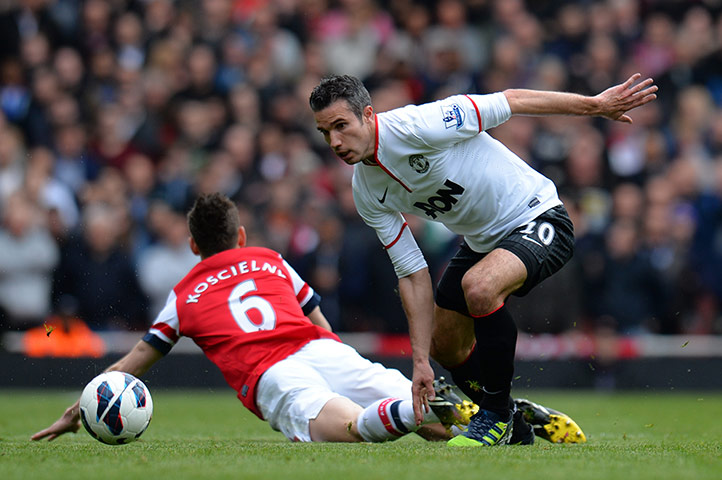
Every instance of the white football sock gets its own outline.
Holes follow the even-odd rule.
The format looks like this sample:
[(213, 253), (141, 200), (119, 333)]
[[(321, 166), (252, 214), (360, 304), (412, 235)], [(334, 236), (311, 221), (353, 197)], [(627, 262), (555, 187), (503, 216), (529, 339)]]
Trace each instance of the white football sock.
[[(412, 401), (387, 398), (375, 402), (362, 411), (357, 420), (357, 429), (364, 440), (370, 442), (381, 442), (396, 439), (406, 434), (416, 431), (420, 427), (416, 425)], [(433, 423), (439, 423), (439, 419), (431, 409), (424, 416), (422, 424)]]
[[(398, 409), (399, 415), (403, 424), (405, 425), (412, 425), (414, 428), (409, 428), (410, 431), (415, 431), (415, 419), (413, 408), (413, 403), (407, 400), (400, 403)], [(429, 412), (424, 412), (424, 418), (421, 425), (432, 423), (438, 423), (440, 422), (433, 410), (429, 409)]]
[(394, 440), (404, 435), (417, 430), (413, 413), (412, 401), (407, 400), (403, 400), (392, 398), (387, 398), (375, 402), (362, 411), (359, 415), (357, 421), (357, 427), (361, 436), (365, 441), (372, 442), (381, 442), (390, 440)]

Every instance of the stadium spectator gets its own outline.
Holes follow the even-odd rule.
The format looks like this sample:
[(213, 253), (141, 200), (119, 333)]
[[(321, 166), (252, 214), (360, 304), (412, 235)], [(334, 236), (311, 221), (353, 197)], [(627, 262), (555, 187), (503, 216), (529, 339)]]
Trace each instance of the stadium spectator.
[(182, 214), (174, 211), (165, 203), (157, 201), (149, 206), (148, 219), (151, 232), (156, 240), (143, 251), (138, 259), (138, 281), (144, 292), (150, 300), (150, 316), (156, 316), (165, 304), (168, 293), (177, 282), (197, 263), (198, 259), (187, 247), (188, 232), (185, 219)]
[(334, 8), (323, 14), (314, 27), (312, 34), (321, 44), (327, 67), (332, 73), (346, 73), (363, 77), (370, 74), (374, 68), (378, 50), (390, 41), (393, 30), (392, 18), (387, 12), (380, 8), (375, 0), (360, 0), (350, 1), (346, 0), (341, 2)]
[(58, 45), (62, 39), (61, 31), (58, 24), (49, 11), (48, 2), (35, 0), (24, 0), (17, 2), (12, 2), (4, 6), (5, 11), (0, 13), (0, 62), (17, 55), (21, 48), (21, 43), (39, 32), (47, 38), (50, 45)]
[(49, 213), (49, 222), (48, 227), (54, 238), (64, 238), (67, 233), (75, 228), (79, 220), (79, 210), (73, 193), (68, 187), (53, 176), (53, 171), (55, 164), (54, 154), (45, 147), (37, 147), (30, 151), (25, 174), (24, 189), (32, 199)]
[(100, 166), (95, 158), (91, 156), (88, 150), (86, 127), (81, 123), (76, 123), (57, 127), (53, 132), (53, 141), (55, 157), (53, 176), (69, 188), (73, 194), (77, 198), (87, 183), (96, 179), (99, 173)]
[[(18, 129), (11, 125), (6, 125), (0, 122), (0, 207), (4, 203), (9, 196), (16, 191), (21, 188), (24, 180), (24, 162), (25, 146), (23, 142), (22, 135)], [(3, 121), (5, 117), (0, 117)]]
[(607, 232), (606, 245), (607, 254), (601, 273), (601, 308), (599, 315), (618, 332), (624, 334), (632, 334), (649, 333), (659, 331), (659, 324), (665, 313), (668, 296), (661, 278), (653, 266), (648, 253), (642, 246), (638, 222), (625, 219), (619, 219), (614, 221)]
[(59, 261), (59, 253), (57, 244), (48, 230), (43, 208), (35, 202), (21, 189), (12, 194), (3, 202), (2, 213), (2, 228), (0, 228), (0, 315), (5, 329), (25, 329), (40, 325), (51, 312), (51, 294), (53, 270)]
[(121, 247), (121, 237), (128, 232), (123, 228), (128, 224), (125, 211), (105, 204), (96, 203), (85, 206), (79, 235), (74, 236), (66, 243), (55, 277), (54, 297), (58, 299), (67, 296), (75, 300), (78, 306), (78, 316), (94, 330), (123, 329), (139, 329), (146, 325), (148, 314), (148, 300), (138, 284), (137, 277), (131, 255)]

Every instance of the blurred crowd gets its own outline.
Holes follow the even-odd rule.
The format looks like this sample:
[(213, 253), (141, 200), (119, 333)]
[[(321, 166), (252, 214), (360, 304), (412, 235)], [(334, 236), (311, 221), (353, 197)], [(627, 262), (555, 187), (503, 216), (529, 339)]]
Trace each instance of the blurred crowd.
[[(722, 2), (718, 0), (437, 0), (0, 0), (0, 323), (4, 329), (25, 329), (43, 324), (48, 318), (83, 319), (93, 330), (145, 329), (164, 303), (170, 289), (197, 261), (188, 248), (184, 214), (198, 193), (222, 191), (238, 203), (251, 243), (279, 250), (323, 298), (322, 308), (337, 331), (406, 331), (392, 267), (374, 234), (356, 215), (350, 190), (351, 169), (333, 156), (316, 130), (308, 102), (310, 91), (325, 74), (346, 73), (361, 77), (371, 92), (376, 112), (460, 93), (486, 93), (511, 88), (551, 89), (595, 94), (637, 72), (656, 79), (659, 100), (632, 113), (632, 126), (593, 118), (517, 117), (490, 132), (557, 184), (576, 227), (577, 247), (574, 261), (527, 297), (509, 300), (521, 329), (528, 332), (605, 331), (624, 333), (722, 333)], [(407, 217), (436, 279), (460, 240), (437, 225)]]

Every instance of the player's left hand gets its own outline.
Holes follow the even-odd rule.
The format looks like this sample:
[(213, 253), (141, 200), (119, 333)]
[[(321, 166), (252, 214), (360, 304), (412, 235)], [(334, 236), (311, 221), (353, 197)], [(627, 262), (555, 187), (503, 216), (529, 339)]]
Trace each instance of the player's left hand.
[(597, 102), (598, 115), (609, 119), (626, 123), (632, 123), (632, 118), (625, 114), (628, 111), (648, 103), (655, 99), (658, 87), (653, 84), (653, 79), (649, 78), (635, 84), (641, 77), (641, 73), (635, 73), (623, 83), (609, 88), (594, 97)]
[(417, 426), (421, 424), (424, 418), (425, 413), (428, 413), (430, 409), (427, 400), (435, 398), (435, 394), (433, 386), (434, 373), (428, 360), (414, 363), (412, 379), (412, 395), (415, 418)]
[(80, 426), (79, 407), (77, 403), (65, 410), (64, 414), (49, 427), (34, 434), (30, 439), (34, 441), (40, 440), (47, 437), (48, 441), (51, 441), (63, 434), (70, 432), (75, 433), (79, 430)]

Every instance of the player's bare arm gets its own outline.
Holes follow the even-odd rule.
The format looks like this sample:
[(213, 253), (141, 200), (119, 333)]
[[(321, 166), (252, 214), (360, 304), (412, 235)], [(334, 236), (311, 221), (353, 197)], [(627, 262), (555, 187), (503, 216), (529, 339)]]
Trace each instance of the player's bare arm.
[(434, 397), (434, 391), (433, 387), (434, 373), (429, 362), (434, 305), (431, 280), (427, 267), (399, 280), (399, 289), (401, 298), (408, 321), (413, 363), (412, 390), (414, 410), (417, 424), (420, 424), (424, 416), (424, 412), (429, 412), (428, 399)]
[(159, 360), (163, 357), (163, 354), (146, 342), (141, 339), (129, 353), (107, 368), (105, 371), (120, 371), (128, 373), (137, 377), (141, 376), (145, 373)]
[(320, 307), (316, 306), (306, 317), (314, 324), (330, 332), (332, 331), (332, 327), (326, 318), (321, 311)]
[(653, 79), (648, 78), (640, 82), (641, 74), (636, 73), (620, 84), (611, 87), (595, 96), (587, 96), (563, 92), (541, 91), (521, 89), (510, 89), (503, 92), (508, 101), (513, 115), (567, 115), (598, 116), (626, 123), (632, 123), (632, 119), (625, 113), (631, 110), (646, 104), (656, 99), (657, 86), (653, 84)]
[[(163, 356), (160, 352), (144, 341), (140, 340), (131, 351), (115, 363), (108, 367), (105, 371), (122, 371), (131, 374), (135, 376), (139, 376), (146, 372), (149, 368)], [(30, 439), (35, 441), (46, 438), (51, 441), (63, 434), (69, 432), (76, 433), (80, 426), (79, 400), (66, 409), (62, 416), (49, 427), (34, 434)]]

